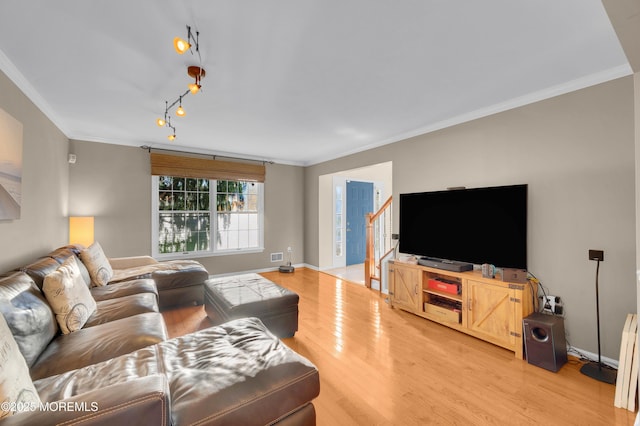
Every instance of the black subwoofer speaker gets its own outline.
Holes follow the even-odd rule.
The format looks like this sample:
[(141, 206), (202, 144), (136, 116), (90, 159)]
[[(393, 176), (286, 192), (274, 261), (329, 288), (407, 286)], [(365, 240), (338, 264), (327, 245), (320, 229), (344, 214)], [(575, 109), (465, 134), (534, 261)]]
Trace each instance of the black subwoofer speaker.
[(567, 362), (567, 352), (563, 318), (555, 316), (538, 313), (534, 313), (523, 319), (523, 328), (526, 358), (529, 363), (551, 371), (556, 372)]

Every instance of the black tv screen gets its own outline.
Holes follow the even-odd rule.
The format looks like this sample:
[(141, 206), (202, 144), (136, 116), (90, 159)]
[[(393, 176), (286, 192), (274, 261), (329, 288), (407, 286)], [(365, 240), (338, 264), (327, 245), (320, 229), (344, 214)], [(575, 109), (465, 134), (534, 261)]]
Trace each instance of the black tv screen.
[(488, 263), (500, 267), (527, 269), (527, 185), (504, 186), (418, 193), (400, 194), (399, 251), (402, 253), (477, 264)]

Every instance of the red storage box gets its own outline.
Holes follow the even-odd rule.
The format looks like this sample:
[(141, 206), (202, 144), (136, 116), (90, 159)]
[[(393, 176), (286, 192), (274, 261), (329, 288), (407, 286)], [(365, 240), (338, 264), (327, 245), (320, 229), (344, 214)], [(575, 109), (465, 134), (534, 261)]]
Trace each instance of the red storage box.
[(450, 283), (446, 282), (436, 279), (428, 279), (428, 288), (431, 289), (440, 291), (453, 294), (460, 294), (459, 287), (461, 286), (457, 283)]

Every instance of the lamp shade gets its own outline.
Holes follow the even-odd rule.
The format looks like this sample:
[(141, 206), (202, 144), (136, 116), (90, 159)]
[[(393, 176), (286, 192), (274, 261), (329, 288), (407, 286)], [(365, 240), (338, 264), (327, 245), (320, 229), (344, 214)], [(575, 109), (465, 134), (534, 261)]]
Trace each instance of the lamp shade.
[(199, 84), (193, 83), (191, 84), (189, 84), (188, 87), (191, 93), (193, 94), (197, 94), (199, 91), (201, 87)]
[(191, 46), (190, 43), (181, 38), (177, 37), (175, 37), (173, 42), (174, 46), (175, 49), (177, 53), (182, 54), (186, 52)]
[(87, 247), (94, 243), (94, 217), (69, 217), (69, 244), (80, 244)]

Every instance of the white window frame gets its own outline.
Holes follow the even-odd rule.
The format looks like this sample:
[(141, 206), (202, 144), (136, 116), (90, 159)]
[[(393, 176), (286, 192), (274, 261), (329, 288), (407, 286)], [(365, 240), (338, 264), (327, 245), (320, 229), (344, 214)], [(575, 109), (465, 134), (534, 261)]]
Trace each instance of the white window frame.
[[(159, 176), (151, 176), (152, 182), (151, 220), (152, 252), (152, 257), (162, 260), (181, 259), (188, 259), (206, 257), (254, 253), (264, 252), (264, 183), (260, 183), (258, 187), (258, 225), (259, 229), (258, 234), (258, 247), (220, 250), (216, 248), (215, 236), (217, 232), (217, 210), (216, 205), (217, 185), (217, 181), (213, 179), (209, 179), (210, 183), (209, 185), (211, 240), (209, 244), (209, 250), (177, 253), (160, 253), (158, 249), (159, 239), (158, 231), (159, 225)], [(221, 180), (234, 181), (234, 179), (223, 179)]]

